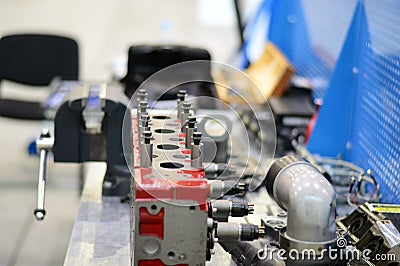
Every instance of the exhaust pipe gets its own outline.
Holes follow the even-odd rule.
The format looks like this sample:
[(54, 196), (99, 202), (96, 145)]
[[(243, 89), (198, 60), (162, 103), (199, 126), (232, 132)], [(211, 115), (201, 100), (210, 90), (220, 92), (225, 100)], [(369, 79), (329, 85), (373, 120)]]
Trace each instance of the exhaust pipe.
[(287, 228), (281, 232), (280, 239), (280, 244), (283, 249), (296, 249), (301, 252), (302, 250), (309, 249), (315, 250), (317, 255), (324, 249), (328, 247), (336, 246), (336, 226), (335, 217), (336, 203), (335, 192), (332, 186), (320, 172), (312, 165), (304, 161), (301, 157), (295, 156), (285, 156), (275, 161), (272, 165), (266, 177), (266, 187), (269, 194), (278, 204), (281, 208), (287, 211)]

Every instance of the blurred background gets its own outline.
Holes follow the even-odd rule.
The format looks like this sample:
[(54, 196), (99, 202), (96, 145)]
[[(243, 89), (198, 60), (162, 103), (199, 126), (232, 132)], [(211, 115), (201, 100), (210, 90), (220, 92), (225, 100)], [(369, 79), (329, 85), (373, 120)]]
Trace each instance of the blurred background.
[[(124, 76), (129, 46), (136, 44), (150, 44), (171, 43), (206, 48), (211, 54), (213, 59), (223, 62), (230, 62), (240, 46), (235, 17), (233, 1), (185, 0), (158, 1), (154, 0), (112, 0), (62, 1), (40, 0), (36, 1), (24, 0), (0, 0), (0, 36), (23, 33), (38, 33), (64, 35), (73, 38), (78, 42), (80, 57), (80, 79), (92, 81), (109, 81), (113, 73)], [(63, 263), (79, 203), (78, 178), (79, 166), (71, 164), (53, 164), (49, 159), (46, 204), (52, 212), (43, 222), (35, 222), (32, 211), (35, 207), (38, 164), (38, 157), (28, 155), (28, 144), (39, 135), (41, 127), (53, 128), (52, 122), (34, 121), (23, 121), (0, 117), (0, 144), (2, 151), (0, 155), (0, 208), (2, 215), (0, 219), (0, 265), (59, 265)], [(18, 93), (18, 97), (33, 99), (45, 97), (45, 89), (31, 90), (22, 88)], [(13, 89), (17, 85), (10, 82), (2, 82), (2, 96), (12, 97), (15, 93)], [(260, 1), (254, 0), (245, 2), (243, 9), (249, 15)]]
[[(306, 100), (297, 109), (290, 102), (283, 104), (294, 109), (290, 116), (296, 116), (301, 111), (310, 106), (305, 125), (300, 126), (310, 137), (307, 148), (313, 153), (347, 160), (365, 169), (371, 169), (381, 187), (380, 202), (400, 203), (400, 134), (400, 92), (399, 88), (400, 42), (400, 2), (395, 0), (339, 0), (335, 1), (299, 0), (162, 0), (84, 0), (57, 1), (45, 0), (1, 0), (0, 5), (0, 38), (9, 35), (30, 33), (60, 35), (75, 39), (79, 47), (79, 80), (94, 82), (108, 81), (124, 77), (127, 71), (128, 49), (134, 45), (174, 44), (206, 49), (214, 60), (243, 69), (253, 65), (263, 86), (276, 76), (273, 60), (259, 60), (268, 41), (274, 45), (273, 51), (284, 64), (285, 78), (284, 89), (292, 87), (275, 98), (275, 102), (288, 97), (299, 99), (297, 92), (287, 95), (297, 88)], [(38, 137), (42, 128), (54, 128), (50, 120), (23, 121), (0, 116), (0, 210), (3, 215), (0, 219), (0, 265), (59, 265), (63, 263), (79, 204), (79, 178), (81, 168), (74, 164), (48, 162), (48, 180), (46, 204), (51, 213), (43, 222), (35, 222), (32, 212), (35, 206), (38, 166), (38, 157), (33, 154), (31, 143)], [(48, 86), (39, 86), (33, 90), (27, 86), (3, 79), (1, 75), (0, 101), (5, 98), (44, 102), (49, 92)], [(278, 124), (278, 147), (291, 148), (293, 128), (280, 128)], [(243, 33), (239, 31), (237, 11), (235, 7), (239, 7)], [(0, 65), (8, 54), (0, 53)], [(278, 113), (273, 110), (276, 122)]]
[[(220, 61), (225, 61), (234, 55), (240, 44), (238, 39), (233, 2), (228, 0), (220, 1), (197, 0), (139, 1), (132, 0), (102, 1), (80, 1), (76, 0), (70, 1), (23, 1), (1, 1), (1, 23), (0, 27), (1, 35), (20, 32), (34, 32), (55, 33), (73, 37), (78, 41), (81, 54), (81, 78), (92, 80), (106, 80), (110, 75), (110, 68), (114, 60), (123, 60), (130, 45), (138, 44), (178, 43), (184, 45), (202, 47), (209, 50), (215, 60)], [(258, 0), (247, 1), (245, 11), (256, 7)]]

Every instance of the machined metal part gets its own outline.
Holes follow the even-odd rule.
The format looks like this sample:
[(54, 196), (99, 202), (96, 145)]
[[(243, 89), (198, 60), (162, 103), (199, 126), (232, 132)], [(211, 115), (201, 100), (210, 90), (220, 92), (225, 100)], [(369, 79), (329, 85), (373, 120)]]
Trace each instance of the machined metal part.
[(36, 208), (34, 211), (35, 218), (38, 220), (43, 220), (46, 214), (45, 207), (45, 195), (46, 179), (47, 157), (49, 151), (53, 148), (54, 140), (47, 129), (43, 129), (40, 136), (36, 141), (37, 150), (39, 154), (40, 158), (39, 165), (38, 184), (37, 203)]
[(138, 102), (143, 101), (147, 101), (147, 96), (148, 94), (146, 90), (144, 89), (139, 89), (137, 93), (137, 97), (138, 95), (137, 100)]
[(219, 222), (228, 222), (228, 218), (231, 217), (241, 217), (249, 215), (247, 214), (252, 214), (254, 211), (254, 204), (241, 200), (214, 200), (210, 205), (212, 212), (212, 218), (218, 221)]
[(216, 199), (226, 194), (226, 193), (229, 189), (226, 185), (224, 181), (220, 180), (212, 180), (214, 181), (209, 181), (210, 187), (211, 188), (210, 195), (210, 199)]
[(222, 242), (227, 241), (252, 241), (264, 236), (265, 232), (264, 231), (264, 227), (251, 224), (230, 223), (224, 222), (218, 222), (216, 232), (216, 237), (219, 239), (217, 240)]
[[(370, 253), (368, 263), (372, 265), (386, 266), (387, 265), (399, 265), (400, 263), (400, 209), (400, 205), (390, 204), (376, 204), (366, 203), (360, 206), (349, 215), (337, 223), (342, 231), (343, 237), (340, 239), (350, 242), (352, 242), (355, 248), (361, 255), (364, 250)], [(391, 259), (383, 260), (375, 260), (375, 258), (378, 253), (380, 257), (387, 257), (392, 256)], [(348, 241), (347, 239), (343, 236), (348, 236)]]
[(279, 242), (281, 247), (288, 252), (294, 250), (299, 254), (304, 254), (304, 250), (312, 253), (311, 258), (299, 258), (287, 261), (287, 265), (319, 265), (336, 264), (336, 259), (329, 258), (326, 252), (328, 248), (335, 248), (337, 243), (336, 224), (335, 217), (336, 205), (335, 192), (332, 186), (320, 172), (312, 165), (304, 161), (299, 156), (285, 156), (275, 161), (272, 165), (267, 175), (266, 182), (267, 191), (283, 210), (287, 211), (287, 227), (276, 230), (276, 226), (268, 226), (268, 231), (273, 234), (272, 238), (276, 240), (276, 233), (279, 232)]
[(182, 104), (185, 100), (185, 98), (187, 95), (187, 91), (185, 90), (179, 90), (179, 92), (177, 94), (177, 115), (178, 119), (180, 119), (182, 118), (181, 114), (182, 116)]
[(245, 194), (246, 188), (245, 184), (241, 182), (231, 181), (213, 180), (209, 180), (211, 190), (210, 193), (210, 199), (216, 199), (221, 197), (224, 195), (236, 195), (241, 196)]
[(192, 136), (193, 141), (191, 147), (191, 167), (196, 168), (202, 168), (203, 166), (203, 145), (201, 141), (202, 139), (202, 133), (200, 132), (193, 132), (193, 138)]
[(142, 100), (144, 101), (140, 101), (138, 102), (137, 111), (137, 117), (140, 118), (142, 114), (147, 114), (148, 103), (147, 100)]
[(335, 254), (338, 257), (333, 259), (329, 257), (329, 250), (340, 251), (337, 247), (336, 239), (324, 242), (311, 242), (301, 241), (294, 239), (287, 235), (285, 228), (280, 231), (280, 247), (289, 252), (292, 250), (296, 250), (297, 258), (293, 259), (288, 256), (288, 260), (286, 261), (286, 265), (335, 265), (338, 261), (340, 257)]
[(310, 154), (304, 145), (300, 144), (295, 140), (292, 140), (292, 146), (295, 150), (298, 155), (304, 158), (309, 162), (322, 173), (323, 177), (324, 175), (326, 179), (331, 182), (331, 178), (330, 175), (325, 168), (318, 164), (318, 163), (312, 154)]
[(281, 230), (286, 227), (286, 217), (280, 217), (266, 216), (268, 217), (264, 217), (261, 219), (261, 223), (265, 228), (265, 239), (266, 239), (270, 242), (275, 243), (279, 243), (280, 233)]
[(187, 121), (190, 115), (191, 103), (187, 102), (183, 102), (182, 104), (181, 119), (181, 132), (184, 132), (185, 128), (187, 124)]
[(185, 127), (185, 148), (190, 150), (192, 141), (193, 136), (193, 132), (197, 131), (196, 125), (197, 121), (196, 122), (196, 117), (189, 117), (187, 121), (187, 123)]
[(242, 196), (245, 194), (246, 190), (246, 184), (242, 182), (230, 181), (225, 181), (225, 183), (228, 188), (226, 194), (227, 195), (233, 195)]
[[(134, 252), (133, 265), (138, 265), (139, 261), (144, 260), (160, 260), (166, 265), (186, 264), (189, 265), (205, 265), (207, 244), (207, 214), (199, 209), (195, 202), (185, 201), (176, 201), (172, 202), (154, 201), (138, 201), (135, 206), (134, 213), (136, 229), (134, 239)], [(162, 237), (155, 235), (140, 234), (141, 229), (146, 225), (146, 220), (140, 220), (145, 218), (159, 215), (161, 218), (161, 213), (163, 218), (162, 226), (164, 228)], [(146, 216), (141, 215), (148, 212)]]
[(248, 242), (242, 241), (238, 241), (234, 242), (230, 241), (228, 242), (220, 242), (219, 244), (223, 247), (225, 251), (229, 252), (233, 261), (238, 265), (243, 266), (286, 266), (285, 261), (280, 258), (279, 249), (273, 246), (264, 247), (263, 249), (258, 246)]
[(153, 152), (153, 145), (151, 142), (152, 136), (152, 132), (150, 131), (144, 131), (143, 134), (143, 139), (140, 146), (140, 166), (148, 168), (152, 166)]
[(209, 178), (213, 179), (221, 175), (222, 174), (227, 175), (231, 175), (235, 173), (236, 173), (236, 168), (227, 164), (223, 163), (210, 163), (206, 165), (204, 169), (205, 173), (211, 176), (206, 176)]
[[(253, 213), (254, 205), (239, 200), (227, 201), (216, 203), (214, 214), (209, 200), (218, 198), (225, 194), (243, 194), (246, 188), (244, 184), (233, 181), (227, 181), (215, 180), (209, 183), (204, 172), (202, 157), (202, 132), (193, 132), (190, 150), (186, 148), (188, 132), (185, 126), (185, 134), (181, 134), (181, 121), (169, 110), (152, 109), (147, 112), (153, 122), (151, 127), (153, 150), (151, 168), (142, 163), (143, 151), (146, 150), (143, 140), (140, 144), (138, 138), (134, 136), (133, 141), (135, 164), (135, 175), (132, 181), (132, 228), (131, 232), (132, 250), (132, 265), (138, 265), (144, 262), (153, 264), (161, 262), (166, 265), (186, 264), (191, 265), (204, 265), (212, 256), (215, 242), (222, 236), (221, 241), (252, 240), (264, 236), (264, 228), (253, 224), (233, 224), (222, 222), (220, 227), (218, 220), (224, 220), (227, 214), (233, 217), (244, 216)], [(226, 170), (226, 166), (216, 165), (216, 172)], [(196, 120), (191, 117), (187, 126)], [(144, 138), (150, 133), (143, 132)]]
[(85, 108), (82, 113), (82, 116), (85, 122), (85, 124), (86, 132), (90, 134), (96, 134), (101, 133), (101, 129), (102, 123), (105, 113), (100, 109), (89, 109)]
[(82, 102), (83, 106), (82, 117), (85, 123), (85, 131), (89, 134), (97, 134), (101, 133), (102, 125), (105, 114), (103, 110), (105, 106), (105, 101), (107, 86), (104, 82), (100, 84), (93, 84), (89, 85), (89, 84), (85, 87), (87, 98)]
[(198, 125), (198, 130), (202, 132), (205, 139), (204, 144), (206, 152), (204, 156), (204, 162), (226, 163), (228, 158), (229, 143), (231, 142), (230, 136), (232, 128), (232, 123), (229, 118), (223, 115), (213, 114), (202, 118)]
[(139, 119), (139, 123), (138, 130), (139, 135), (138, 135), (140, 140), (141, 140), (143, 136), (143, 132), (145, 131), (149, 131), (150, 129), (149, 124), (150, 120), (150, 116), (146, 114), (142, 114)]
[[(210, 258), (213, 245), (212, 231), (214, 223), (208, 219), (207, 200), (209, 189), (203, 170), (190, 167), (190, 154), (185, 153), (184, 140), (180, 135), (180, 123), (174, 123), (178, 119), (168, 111), (160, 110), (150, 110), (149, 114), (152, 120), (152, 127), (151, 125), (153, 152), (151, 168), (142, 167), (141, 161), (144, 147), (139, 145), (137, 136), (133, 138), (135, 158), (135, 165), (139, 165), (137, 173), (132, 180), (132, 226), (131, 236), (133, 253), (132, 258), (132, 265), (139, 265), (144, 261), (151, 264), (161, 262), (166, 265), (186, 264), (191, 265), (205, 265), (205, 261)], [(144, 132), (145, 140), (148, 133)]]
[(287, 211), (288, 215), (287, 224), (287, 230), (286, 234), (290, 237), (299, 241), (310, 242), (329, 242), (336, 239), (336, 230), (335, 215), (336, 205), (335, 192), (332, 186), (320, 172), (315, 167), (295, 156), (286, 156), (275, 161), (268, 172), (266, 184), (269, 194), (273, 197), (280, 207)]

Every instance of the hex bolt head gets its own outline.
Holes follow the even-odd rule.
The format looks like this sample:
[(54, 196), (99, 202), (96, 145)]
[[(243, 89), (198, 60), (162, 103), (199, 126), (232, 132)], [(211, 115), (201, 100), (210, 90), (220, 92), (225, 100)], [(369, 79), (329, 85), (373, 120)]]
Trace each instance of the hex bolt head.
[(141, 112), (145, 112), (148, 106), (148, 105), (147, 101), (140, 101), (138, 104), (138, 108)]
[(177, 94), (178, 101), (184, 101), (184, 100), (187, 95), (187, 91), (185, 90), (179, 90), (179, 92)]
[(150, 144), (152, 137), (152, 132), (150, 131), (144, 131), (143, 133), (144, 139), (144, 143), (146, 144)]
[(148, 115), (141, 115), (139, 122), (139, 126), (144, 127), (148, 127), (148, 125), (150, 121), (150, 116)]
[(141, 114), (140, 119), (146, 121), (150, 121), (150, 116), (146, 114), (142, 115)]
[(187, 123), (189, 128), (194, 128), (196, 123), (197, 123), (196, 117), (192, 116), (188, 118)]
[(196, 145), (200, 145), (200, 144), (202, 137), (202, 133), (200, 132), (193, 132), (193, 143)]
[(191, 103), (184, 102), (182, 105), (183, 107), (183, 112), (185, 113), (189, 113), (189, 111), (191, 107)]
[(147, 91), (144, 89), (139, 89), (138, 92), (139, 95), (142, 95), (147, 94)]
[(148, 92), (144, 89), (140, 89), (137, 94), (138, 96), (138, 101), (142, 101), (146, 99), (147, 93)]

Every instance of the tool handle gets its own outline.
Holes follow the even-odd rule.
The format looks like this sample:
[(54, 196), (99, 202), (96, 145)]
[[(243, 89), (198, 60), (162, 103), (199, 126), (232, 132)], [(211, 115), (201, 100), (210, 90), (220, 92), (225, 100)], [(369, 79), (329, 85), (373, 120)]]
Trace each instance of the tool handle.
[(54, 139), (50, 135), (49, 131), (47, 129), (43, 129), (40, 137), (36, 141), (36, 146), (40, 157), (39, 164), (38, 183), (37, 192), (38, 190), (37, 197), (37, 203), (36, 208), (34, 211), (35, 218), (38, 220), (43, 220), (46, 214), (45, 207), (44, 209), (45, 199), (46, 173), (47, 167), (47, 156), (49, 151), (51, 151), (54, 143)]
[(46, 175), (47, 157), (48, 151), (45, 149), (41, 149), (40, 152), (39, 170), (38, 179), (38, 184), (37, 203), (35, 211), (34, 209), (34, 214), (37, 220), (43, 220), (46, 213), (44, 206), (45, 202), (45, 197)]

